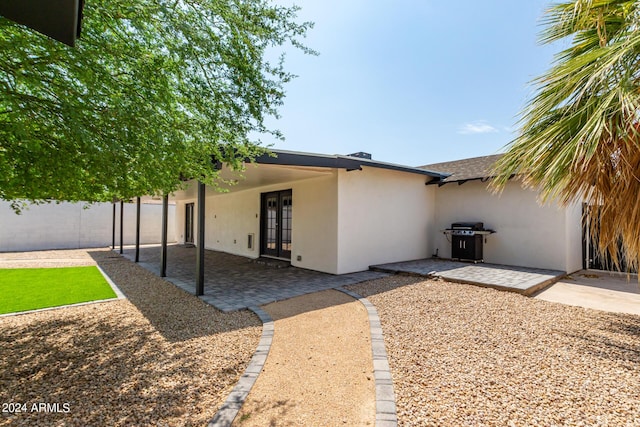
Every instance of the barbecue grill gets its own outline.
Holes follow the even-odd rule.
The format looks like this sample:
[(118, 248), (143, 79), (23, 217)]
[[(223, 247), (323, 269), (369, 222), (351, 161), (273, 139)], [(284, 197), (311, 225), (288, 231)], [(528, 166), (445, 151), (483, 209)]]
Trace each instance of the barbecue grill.
[(451, 255), (453, 259), (474, 261), (475, 262), (483, 262), (483, 235), (492, 232), (484, 229), (484, 222), (460, 222), (452, 224), (450, 230), (452, 237), (452, 248)]

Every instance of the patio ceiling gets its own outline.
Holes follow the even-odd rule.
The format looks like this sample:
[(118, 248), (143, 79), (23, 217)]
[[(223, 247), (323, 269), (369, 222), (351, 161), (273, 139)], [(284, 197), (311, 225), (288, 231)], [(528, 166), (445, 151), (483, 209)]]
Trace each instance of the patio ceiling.
[[(221, 171), (221, 177), (226, 180), (233, 182), (233, 185), (221, 184), (220, 187), (230, 192), (236, 192), (259, 187), (326, 176), (334, 173), (335, 169), (316, 167), (290, 166), (262, 164), (247, 164), (245, 171), (241, 172), (229, 170), (225, 165)], [(174, 199), (193, 199), (197, 197), (197, 187), (194, 181), (190, 181), (190, 185), (187, 189), (176, 192), (172, 195)], [(207, 187), (207, 196), (213, 196), (221, 193), (210, 187)]]

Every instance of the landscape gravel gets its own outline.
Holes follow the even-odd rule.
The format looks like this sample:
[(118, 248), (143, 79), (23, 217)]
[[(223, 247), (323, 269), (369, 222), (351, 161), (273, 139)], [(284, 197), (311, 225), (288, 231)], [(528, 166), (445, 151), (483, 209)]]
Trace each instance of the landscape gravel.
[(242, 408), (234, 421), (234, 426), (248, 427), (277, 426), (373, 426), (375, 422), (375, 388), (369, 324), (366, 309), (360, 302), (341, 292), (334, 290), (325, 290), (261, 306), (274, 319), (274, 337), (265, 365)]
[[(0, 413), (0, 425), (33, 426), (160, 426), (205, 425), (214, 415), (246, 368), (260, 339), (261, 324), (257, 316), (248, 311), (223, 313), (108, 250), (91, 250), (88, 254), (123, 291), (127, 299), (0, 318), (0, 403), (7, 412)], [(21, 405), (26, 412), (16, 412), (16, 403)], [(47, 259), (60, 258), (59, 253)]]
[(394, 276), (348, 287), (370, 300), (375, 305), (380, 316), (396, 394), (399, 425), (410, 426), (640, 426), (640, 316), (610, 313), (537, 300), (512, 293), (466, 285), (401, 276)]
[[(81, 249), (68, 249), (64, 250), (48, 250), (25, 252), (8, 252), (0, 253), (0, 268), (46, 268), (59, 267), (96, 265), (96, 261), (87, 250)], [(90, 250), (97, 253), (101, 250)]]

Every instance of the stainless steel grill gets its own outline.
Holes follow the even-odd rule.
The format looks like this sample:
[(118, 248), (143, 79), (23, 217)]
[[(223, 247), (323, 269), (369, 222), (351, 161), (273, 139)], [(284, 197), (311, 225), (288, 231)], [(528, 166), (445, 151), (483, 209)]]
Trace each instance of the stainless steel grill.
[(451, 230), (453, 235), (469, 235), (471, 236), (476, 234), (476, 231), (484, 231), (484, 226), (483, 222), (462, 222), (458, 223), (453, 223), (451, 226)]
[(452, 246), (452, 259), (467, 260), (477, 262), (483, 260), (483, 234), (486, 234), (484, 228), (483, 222), (460, 222), (451, 224)]

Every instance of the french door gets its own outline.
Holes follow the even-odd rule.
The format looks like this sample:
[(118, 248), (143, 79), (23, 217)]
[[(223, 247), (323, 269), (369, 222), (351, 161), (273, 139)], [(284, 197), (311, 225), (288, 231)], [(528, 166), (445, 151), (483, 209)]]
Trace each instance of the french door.
[(185, 244), (194, 244), (194, 203), (187, 203), (185, 210)]
[(291, 259), (292, 239), (291, 241), (292, 229), (292, 190), (284, 190), (275, 192), (263, 193), (261, 203), (261, 254), (263, 255), (287, 259)]

